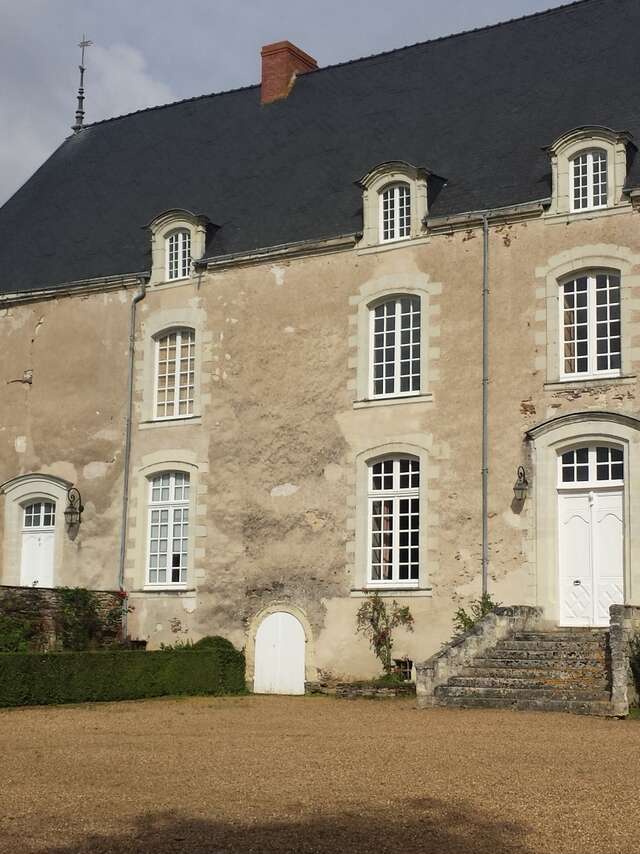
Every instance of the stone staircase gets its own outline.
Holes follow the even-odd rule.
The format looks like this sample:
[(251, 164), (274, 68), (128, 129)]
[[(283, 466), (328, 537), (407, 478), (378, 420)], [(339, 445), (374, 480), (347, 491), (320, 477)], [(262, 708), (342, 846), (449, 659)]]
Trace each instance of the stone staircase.
[(473, 707), (563, 711), (586, 714), (611, 715), (611, 694), (609, 632), (605, 629), (578, 628), (543, 631), (517, 631), (511, 637), (501, 640), (472, 659), (445, 683), (435, 688), (435, 704), (451, 707)]

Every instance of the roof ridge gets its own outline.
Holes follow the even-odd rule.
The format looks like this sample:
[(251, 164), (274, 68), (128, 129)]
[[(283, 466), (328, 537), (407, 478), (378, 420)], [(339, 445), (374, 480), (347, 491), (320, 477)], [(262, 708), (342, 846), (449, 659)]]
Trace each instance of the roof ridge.
[[(571, 0), (571, 2), (486, 25), (440, 36), (380, 52), (343, 61), (315, 69), (307, 74), (312, 75), (361, 62), (365, 62), (383, 58), (422, 46), (441, 42), (447, 40), (476, 34), (532, 19), (564, 13), (572, 10), (579, 6), (604, 2), (608, 0)], [(84, 124), (82, 130), (144, 113), (168, 108), (205, 99), (227, 95), (258, 88), (262, 84), (256, 83), (217, 92), (203, 94), (162, 104), (151, 106)], [(67, 138), (74, 138), (75, 134)]]

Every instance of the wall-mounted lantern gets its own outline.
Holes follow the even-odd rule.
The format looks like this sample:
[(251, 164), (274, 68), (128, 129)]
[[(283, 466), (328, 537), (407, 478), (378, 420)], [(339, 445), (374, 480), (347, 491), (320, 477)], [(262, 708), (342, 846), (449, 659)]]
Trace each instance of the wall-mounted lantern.
[(79, 490), (72, 486), (67, 493), (68, 504), (64, 512), (65, 520), (68, 528), (71, 529), (80, 525), (84, 508)]
[(529, 484), (526, 475), (525, 470), (523, 466), (519, 466), (517, 470), (517, 478), (513, 488), (515, 499), (519, 502), (524, 502), (528, 492)]

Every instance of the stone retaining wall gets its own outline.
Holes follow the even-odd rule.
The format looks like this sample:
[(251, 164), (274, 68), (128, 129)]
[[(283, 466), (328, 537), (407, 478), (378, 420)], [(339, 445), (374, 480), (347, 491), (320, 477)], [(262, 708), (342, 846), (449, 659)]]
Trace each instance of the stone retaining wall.
[(345, 699), (370, 698), (377, 698), (410, 697), (415, 696), (416, 688), (415, 683), (407, 681), (403, 683), (391, 684), (380, 684), (368, 682), (340, 683), (329, 684), (325, 683), (307, 683), (307, 693), (323, 693)]
[[(27, 587), (0, 585), (0, 614), (11, 614), (40, 621), (40, 633), (43, 648), (52, 648), (56, 646), (56, 627), (60, 606), (56, 588)], [(109, 629), (104, 632), (103, 643), (107, 645), (122, 638), (122, 596), (114, 591), (90, 591), (96, 599), (98, 615), (104, 625), (110, 615)]]
[(623, 717), (628, 715), (630, 706), (637, 705), (639, 700), (637, 688), (630, 664), (631, 650), (631, 642), (635, 636), (640, 637), (640, 606), (626, 605), (611, 605), (610, 610), (610, 637), (612, 692), (611, 700), (614, 716)]

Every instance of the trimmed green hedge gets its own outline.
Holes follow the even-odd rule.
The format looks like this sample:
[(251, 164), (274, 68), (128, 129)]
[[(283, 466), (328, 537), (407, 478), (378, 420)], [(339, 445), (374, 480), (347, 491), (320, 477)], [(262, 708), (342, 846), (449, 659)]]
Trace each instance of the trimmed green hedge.
[(167, 695), (211, 695), (245, 693), (245, 656), (230, 644), (226, 649), (184, 651), (110, 651), (47, 653), (0, 653), (0, 706), (39, 705), (134, 699)]

